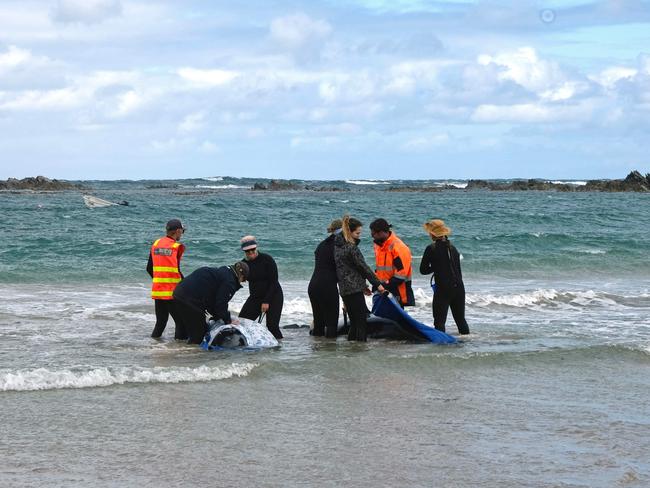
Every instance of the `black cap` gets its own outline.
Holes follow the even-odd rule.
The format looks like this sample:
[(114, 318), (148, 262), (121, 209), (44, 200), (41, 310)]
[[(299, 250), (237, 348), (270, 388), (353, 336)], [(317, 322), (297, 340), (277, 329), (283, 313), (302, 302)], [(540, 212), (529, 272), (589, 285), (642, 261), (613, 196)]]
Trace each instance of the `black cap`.
[(166, 230), (169, 231), (173, 231), (179, 229), (185, 229), (180, 220), (178, 219), (172, 219), (167, 222), (166, 226)]
[(379, 232), (390, 232), (390, 228), (393, 226), (387, 222), (388, 221), (382, 218), (377, 218), (379, 219), (374, 220), (369, 226), (372, 231)]

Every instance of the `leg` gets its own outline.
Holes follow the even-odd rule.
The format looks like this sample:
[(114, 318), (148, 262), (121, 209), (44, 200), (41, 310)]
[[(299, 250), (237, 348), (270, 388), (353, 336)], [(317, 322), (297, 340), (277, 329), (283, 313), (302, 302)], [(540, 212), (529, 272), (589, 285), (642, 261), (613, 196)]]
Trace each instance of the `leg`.
[(261, 299), (254, 298), (249, 296), (239, 312), (239, 317), (251, 320), (257, 320), (261, 313)]
[(325, 335), (325, 320), (324, 313), (325, 311), (322, 306), (322, 297), (318, 294), (317, 290), (310, 288), (308, 292), (313, 314), (313, 325), (312, 336), (321, 336)]
[(331, 338), (336, 338), (338, 333), (338, 327), (340, 304), (338, 292), (335, 287), (332, 293), (328, 294), (327, 300), (324, 305), (324, 319), (326, 330), (326, 337)]
[(188, 343), (193, 344), (200, 344), (204, 338), (207, 328), (205, 317), (205, 313), (177, 300), (176, 305), (177, 310), (182, 322), (184, 325), (188, 335)]
[(368, 312), (363, 293), (359, 292), (351, 295), (347, 297), (346, 307), (349, 315), (351, 324), (350, 331), (348, 335), (348, 340), (353, 340), (365, 342), (367, 339), (367, 314)]
[(163, 333), (166, 327), (168, 321), (169, 313), (169, 302), (172, 300), (166, 300), (154, 299), (156, 320), (155, 326), (150, 336), (154, 338), (159, 338)]
[(279, 326), (283, 305), (283, 295), (282, 291), (277, 291), (269, 303), (269, 308), (266, 314), (266, 325), (269, 331), (273, 334), (276, 339), (282, 339), (283, 336)]
[(465, 318), (465, 290), (462, 288), (457, 290), (452, 299), (450, 303), (451, 312), (455, 322), (461, 335), (465, 335), (470, 333), (469, 327)]
[(441, 332), (445, 332), (445, 324), (448, 312), (449, 306), (449, 297), (446, 293), (436, 290), (434, 294), (432, 307), (433, 309), (434, 327)]
[(188, 335), (182, 319), (178, 312), (177, 302), (175, 300), (171, 300), (169, 305), (170, 313), (175, 323), (175, 333), (174, 338), (184, 340), (188, 338)]

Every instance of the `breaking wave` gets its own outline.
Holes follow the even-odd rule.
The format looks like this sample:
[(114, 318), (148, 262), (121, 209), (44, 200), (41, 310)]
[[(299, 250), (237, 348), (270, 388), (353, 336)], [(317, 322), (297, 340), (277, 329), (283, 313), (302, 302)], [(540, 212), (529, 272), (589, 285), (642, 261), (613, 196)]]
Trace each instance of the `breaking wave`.
[(134, 367), (112, 368), (103, 367), (84, 371), (75, 371), (67, 369), (53, 371), (45, 368), (0, 373), (0, 391), (31, 391), (75, 388), (73, 389), (102, 387), (135, 383), (168, 383), (201, 382), (220, 380), (235, 377), (245, 377), (258, 365), (253, 363), (243, 364), (233, 363), (227, 366), (216, 367), (200, 366), (195, 368), (185, 367), (168, 367), (140, 368)]

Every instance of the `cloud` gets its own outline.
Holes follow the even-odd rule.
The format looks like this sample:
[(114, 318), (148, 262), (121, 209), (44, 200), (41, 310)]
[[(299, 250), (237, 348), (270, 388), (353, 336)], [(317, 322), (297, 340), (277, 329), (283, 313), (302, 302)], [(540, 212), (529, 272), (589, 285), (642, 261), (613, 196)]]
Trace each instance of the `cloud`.
[(566, 122), (585, 121), (590, 118), (592, 111), (588, 105), (577, 105), (573, 106), (557, 105), (548, 105), (541, 103), (525, 103), (527, 104), (503, 105), (496, 105), (484, 104), (477, 107), (471, 117), (471, 121), (482, 123), (518, 123), (522, 124), (537, 123)]
[(94, 24), (100, 23), (112, 17), (120, 16), (122, 12), (122, 8), (120, 0), (58, 0), (51, 13), (51, 17), (54, 21), (66, 24), (71, 23)]
[(178, 70), (177, 72), (180, 77), (187, 81), (200, 86), (211, 87), (223, 85), (227, 84), (234, 80), (239, 74), (238, 72), (234, 71), (218, 69), (199, 69), (186, 67)]
[(291, 47), (299, 47), (315, 40), (321, 40), (329, 35), (332, 29), (329, 23), (323, 20), (315, 20), (303, 13), (299, 13), (273, 19), (270, 25), (270, 37), (275, 41)]

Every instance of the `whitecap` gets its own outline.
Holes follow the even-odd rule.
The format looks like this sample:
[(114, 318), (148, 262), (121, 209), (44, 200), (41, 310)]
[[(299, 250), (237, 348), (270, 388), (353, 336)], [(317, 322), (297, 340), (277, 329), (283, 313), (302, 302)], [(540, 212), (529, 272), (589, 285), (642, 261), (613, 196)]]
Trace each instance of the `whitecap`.
[(207, 181), (218, 182), (223, 181), (223, 177), (221, 176), (215, 176), (211, 177), (208, 177), (200, 178)]
[(346, 183), (356, 185), (385, 185), (390, 183), (388, 182), (387, 182), (379, 180), (345, 180)]
[(248, 189), (251, 187), (246, 186), (230, 184), (226, 184), (228, 185), (196, 185), (195, 188), (208, 189)]
[(0, 391), (29, 391), (74, 388), (85, 388), (102, 387), (132, 383), (167, 383), (202, 382), (226, 379), (236, 376), (241, 378), (246, 376), (258, 365), (253, 363), (240, 364), (234, 363), (226, 366), (218, 367), (200, 366), (195, 368), (185, 367), (166, 367), (144, 368), (133, 367), (111, 368), (97, 368), (84, 371), (73, 371), (68, 369), (58, 370), (51, 370), (44, 368), (29, 370), (19, 370), (0, 374)]

